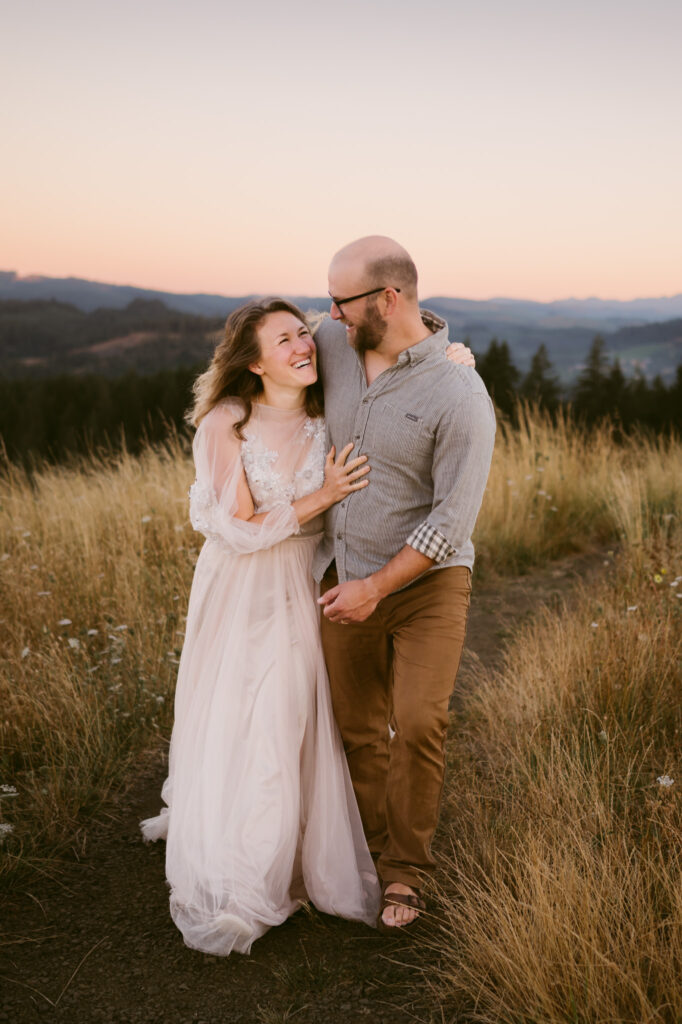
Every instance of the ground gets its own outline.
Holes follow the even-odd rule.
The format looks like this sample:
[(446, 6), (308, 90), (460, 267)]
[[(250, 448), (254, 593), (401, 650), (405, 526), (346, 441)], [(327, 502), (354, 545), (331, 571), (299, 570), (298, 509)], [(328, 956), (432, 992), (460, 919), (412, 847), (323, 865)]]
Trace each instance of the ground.
[[(115, 802), (92, 828), (84, 855), (63, 859), (3, 898), (3, 930), (0, 939), (0, 1022), (31, 1024), (35, 1021), (76, 1024), (280, 1024), (356, 1024), (365, 1020), (378, 1024), (454, 1024), (456, 1019), (434, 1004), (421, 973), (435, 967), (419, 938), (388, 940), (367, 927), (333, 919), (306, 908), (256, 942), (251, 957), (216, 958), (187, 949), (169, 917), (164, 871), (164, 844), (143, 845), (137, 822), (159, 809), (159, 790), (165, 774), (164, 753), (156, 752), (141, 764), (126, 794)], [(464, 657), (456, 689), (473, 686), (483, 667), (498, 667), (507, 637), (542, 606), (569, 596), (574, 587), (603, 569), (603, 550), (565, 559), (524, 576), (475, 584)]]

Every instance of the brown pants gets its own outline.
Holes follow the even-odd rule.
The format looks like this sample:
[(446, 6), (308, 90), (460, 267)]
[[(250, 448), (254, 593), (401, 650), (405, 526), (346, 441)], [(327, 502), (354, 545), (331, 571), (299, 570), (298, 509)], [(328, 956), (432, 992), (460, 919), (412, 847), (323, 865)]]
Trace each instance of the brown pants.
[[(428, 573), (410, 586), (382, 600), (373, 614), (363, 624), (333, 624), (322, 615), (322, 640), (329, 675), (334, 712), (339, 726), (368, 843), (383, 882), (398, 881), (410, 885), (419, 884), (419, 874), (432, 871), (435, 864), (430, 847), (437, 823), (445, 769), (444, 749), (448, 718), (448, 706), (462, 653), (471, 589), (471, 573), (467, 567), (452, 567)], [(321, 583), (322, 593), (336, 585), (339, 580), (332, 566)], [(389, 722), (396, 735), (390, 740)]]

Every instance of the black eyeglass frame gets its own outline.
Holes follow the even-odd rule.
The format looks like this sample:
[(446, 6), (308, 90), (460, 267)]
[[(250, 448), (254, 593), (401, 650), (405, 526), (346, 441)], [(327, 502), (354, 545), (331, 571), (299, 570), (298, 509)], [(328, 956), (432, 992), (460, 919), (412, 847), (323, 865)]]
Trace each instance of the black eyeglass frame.
[[(381, 286), (371, 290), (346, 298), (338, 300), (330, 293), (328, 293), (332, 303), (340, 309), (341, 306), (354, 301), (386, 290), (386, 288), (392, 286)], [(401, 288), (393, 288), (394, 291), (401, 292)]]

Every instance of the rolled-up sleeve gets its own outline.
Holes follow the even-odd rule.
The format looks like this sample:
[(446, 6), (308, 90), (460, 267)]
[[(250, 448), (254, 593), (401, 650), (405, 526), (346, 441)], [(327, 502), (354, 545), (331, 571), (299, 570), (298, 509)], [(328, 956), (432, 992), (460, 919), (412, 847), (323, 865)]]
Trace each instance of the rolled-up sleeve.
[(434, 493), (432, 510), (428, 517), (413, 530), (405, 543), (439, 563), (456, 554), (471, 537), (486, 487), (493, 450), (496, 426), (492, 402), (485, 391), (473, 391), (462, 399), (455, 408), (444, 415), (436, 434), (432, 470)]

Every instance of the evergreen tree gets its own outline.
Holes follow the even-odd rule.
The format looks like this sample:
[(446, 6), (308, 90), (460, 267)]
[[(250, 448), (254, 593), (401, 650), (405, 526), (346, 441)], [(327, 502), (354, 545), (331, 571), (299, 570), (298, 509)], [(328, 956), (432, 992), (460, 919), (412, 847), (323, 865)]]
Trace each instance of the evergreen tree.
[(555, 411), (559, 403), (560, 397), (559, 379), (551, 373), (553, 367), (544, 344), (542, 343), (532, 358), (530, 369), (523, 381), (521, 388), (521, 394), (530, 401), (539, 405), (549, 411)]
[(506, 341), (499, 342), (493, 338), (487, 351), (477, 362), (477, 369), (495, 403), (500, 410), (508, 415), (513, 413), (515, 405), (520, 377), (519, 371), (512, 362), (509, 347)]
[(606, 356), (604, 339), (598, 334), (593, 341), (588, 354), (586, 365), (579, 375), (574, 392), (574, 409), (578, 415), (592, 422), (606, 415), (607, 385), (609, 364)]

